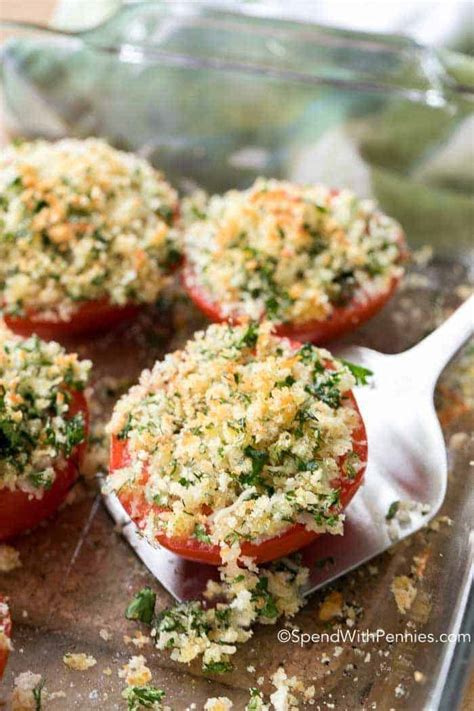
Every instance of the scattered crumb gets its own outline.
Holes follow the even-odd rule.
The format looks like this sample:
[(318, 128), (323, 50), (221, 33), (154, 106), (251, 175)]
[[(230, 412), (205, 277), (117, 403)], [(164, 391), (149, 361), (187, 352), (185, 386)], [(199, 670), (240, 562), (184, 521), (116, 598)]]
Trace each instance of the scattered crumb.
[(328, 594), (322, 603), (319, 608), (318, 616), (321, 621), (328, 621), (336, 617), (342, 616), (342, 612), (343, 598), (341, 593), (337, 591), (333, 591)]
[(47, 692), (43, 685), (43, 680), (41, 674), (36, 674), (30, 671), (26, 671), (18, 675), (14, 680), (14, 688), (11, 697), (11, 711), (36, 711), (36, 709), (41, 708), (41, 703), (38, 705), (35, 695), (44, 702), (47, 697)]
[(77, 671), (85, 671), (92, 667), (96, 665), (97, 661), (93, 656), (82, 653), (68, 653), (63, 656), (63, 662), (69, 669)]
[(14, 547), (4, 544), (0, 544), (0, 572), (8, 573), (22, 566), (19, 552)]
[(430, 522), (428, 528), (431, 530), (436, 532), (440, 530), (441, 525), (453, 526), (453, 520), (447, 516), (438, 516)]
[(103, 669), (102, 673), (107, 676), (111, 676), (112, 674), (112, 669), (109, 667), (107, 667)]
[(227, 697), (216, 697), (207, 699), (204, 707), (205, 711), (229, 711), (232, 709), (233, 705), (232, 701)]
[(334, 650), (333, 655), (335, 657), (339, 657), (343, 652), (343, 647), (339, 646), (336, 646)]
[(150, 682), (152, 675), (150, 670), (146, 665), (147, 659), (143, 655), (138, 656), (132, 656), (129, 661), (119, 672), (119, 678), (125, 678), (127, 685), (132, 686), (138, 685), (136, 686), (144, 685)]
[(104, 641), (108, 641), (111, 639), (111, 635), (109, 631), (103, 628), (99, 630), (99, 635)]
[(469, 440), (469, 435), (465, 432), (457, 432), (452, 435), (449, 440), (449, 448), (454, 450), (458, 450), (462, 448)]
[(275, 711), (295, 711), (299, 708), (298, 701), (292, 691), (303, 691), (303, 687), (300, 681), (294, 676), (289, 679), (283, 667), (279, 667), (277, 671), (271, 679), (276, 691), (269, 697)]
[(395, 696), (396, 698), (400, 698), (404, 696), (406, 693), (406, 691), (403, 685), (401, 684), (399, 684), (395, 689)]
[(248, 667), (247, 665), (247, 672), (252, 673), (253, 673), (257, 670), (256, 669), (253, 665), (249, 665)]
[(413, 563), (411, 567), (411, 571), (414, 576), (419, 579), (423, 578), (425, 573), (426, 568), (430, 555), (430, 551), (427, 549), (420, 554), (413, 557)]
[(127, 636), (129, 635), (124, 635), (123, 639), (125, 644), (132, 644), (139, 649), (141, 649), (145, 646), (151, 643), (151, 639), (149, 636), (145, 635), (140, 631), (137, 631), (133, 637)]
[(398, 609), (401, 614), (405, 614), (411, 607), (417, 595), (417, 591), (411, 579), (407, 576), (402, 575), (394, 578), (391, 585), (391, 590), (395, 598)]
[(418, 266), (425, 267), (432, 261), (433, 255), (433, 245), (427, 244), (411, 252), (411, 260)]
[(414, 678), (415, 682), (423, 684), (426, 680), (426, 675), (419, 671), (415, 671), (414, 674)]

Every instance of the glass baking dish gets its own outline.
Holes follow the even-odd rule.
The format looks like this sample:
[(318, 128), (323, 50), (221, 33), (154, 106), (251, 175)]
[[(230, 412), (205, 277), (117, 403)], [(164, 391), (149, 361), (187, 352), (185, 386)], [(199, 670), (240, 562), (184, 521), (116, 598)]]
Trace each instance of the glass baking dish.
[[(320, 181), (371, 196), (403, 224), (415, 256), (402, 290), (380, 315), (347, 339), (391, 353), (407, 348), (432, 329), (472, 289), (473, 226), (472, 91), (474, 71), (468, 61), (437, 54), (402, 37), (358, 34), (287, 21), (262, 19), (259, 4), (249, 6), (252, 15), (217, 10), (186, 2), (160, 3), (129, 4), (98, 29), (76, 34), (9, 23), (1, 49), (1, 73), (6, 125), (12, 137), (104, 136), (116, 145), (146, 155), (183, 193), (199, 187), (214, 191), (246, 186), (260, 174), (300, 181)], [(348, 642), (335, 656), (334, 645), (298, 648), (278, 643), (275, 628), (261, 628), (237, 656), (235, 671), (222, 677), (205, 678), (197, 667), (182, 668), (147, 644), (142, 650), (122, 638), (136, 630), (122, 615), (130, 596), (147, 582), (158, 590), (158, 607), (171, 601), (118, 536), (101, 504), (94, 477), (76, 489), (70, 503), (51, 523), (16, 541), (24, 566), (0, 578), (0, 590), (10, 596), (15, 624), (14, 646), (0, 697), (8, 698), (16, 674), (29, 669), (45, 676), (48, 690), (66, 692), (48, 701), (50, 709), (121, 709), (123, 681), (116, 672), (132, 654), (144, 654), (153, 673), (153, 682), (167, 691), (167, 702), (177, 710), (195, 702), (200, 709), (208, 696), (229, 696), (240, 710), (258, 676), (265, 675), (263, 690), (279, 662), (316, 689), (316, 704), (337, 708), (444, 708), (459, 705), (469, 663), (468, 644), (380, 643), (362, 649)], [(454, 520), (426, 530), (335, 585), (359, 611), (357, 625), (362, 629), (402, 632), (414, 628), (437, 635), (459, 630), (469, 583), (470, 548), (469, 533), (473, 517), (473, 442), (469, 440), (474, 418), (472, 344), (445, 372), (436, 396), (450, 454), (451, 474), (443, 515)], [(157, 311), (151, 308), (132, 328), (70, 346), (95, 360), (94, 411), (103, 418), (119, 391), (135, 380), (139, 372), (204, 323), (188, 304), (172, 298)], [(389, 587), (394, 576), (409, 573), (413, 557), (429, 556), (413, 609), (405, 617), (398, 612)], [(324, 591), (314, 595), (292, 623), (310, 633), (324, 628), (317, 615)], [(68, 651), (88, 652), (99, 662), (83, 674), (66, 669), (61, 656)], [(466, 615), (464, 629), (473, 623)]]

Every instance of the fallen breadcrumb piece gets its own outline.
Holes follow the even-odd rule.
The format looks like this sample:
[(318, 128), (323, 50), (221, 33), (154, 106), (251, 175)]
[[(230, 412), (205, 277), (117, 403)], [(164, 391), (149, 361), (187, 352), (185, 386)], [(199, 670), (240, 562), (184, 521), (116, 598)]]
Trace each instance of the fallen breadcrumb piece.
[(250, 697), (248, 702), (245, 708), (245, 711), (269, 711), (269, 707), (264, 701), (263, 693), (257, 688), (254, 687), (249, 689)]
[(229, 711), (232, 709), (233, 705), (232, 701), (227, 697), (215, 697), (207, 699), (204, 707), (205, 711)]
[(341, 593), (337, 591), (333, 591), (328, 594), (320, 606), (318, 614), (320, 621), (328, 621), (336, 617), (342, 616), (342, 612), (343, 598)]
[(0, 545), (0, 572), (8, 573), (18, 568), (22, 565), (19, 552), (14, 547), (4, 544)]
[(69, 669), (79, 671), (85, 671), (91, 668), (97, 664), (97, 660), (93, 656), (83, 653), (66, 653), (63, 657), (63, 662)]
[(118, 672), (120, 678), (124, 678), (129, 686), (138, 686), (147, 684), (151, 680), (152, 676), (150, 669), (146, 665), (147, 659), (141, 655), (139, 656), (132, 656), (127, 664)]
[(140, 649), (147, 645), (151, 643), (151, 639), (148, 635), (144, 635), (141, 631), (136, 632), (134, 637), (130, 637), (129, 635), (124, 635), (123, 639), (126, 644), (132, 644)]
[(450, 517), (443, 515), (445, 516), (439, 516), (432, 520), (429, 525), (429, 529), (435, 531), (439, 531), (442, 524), (449, 526), (453, 526), (453, 522)]
[(47, 692), (44, 686), (44, 680), (40, 674), (36, 674), (30, 671), (19, 674), (14, 680), (14, 688), (11, 697), (11, 711), (35, 711), (42, 708), (42, 705), (48, 696)]
[(415, 682), (423, 684), (426, 680), (426, 675), (419, 671), (415, 671), (414, 674), (414, 678)]
[(423, 578), (425, 573), (427, 564), (429, 559), (430, 552), (428, 549), (417, 555), (419, 556), (415, 555), (412, 562), (411, 571), (414, 576), (419, 579)]
[(112, 669), (109, 667), (107, 667), (103, 669), (102, 673), (107, 676), (111, 676), (112, 674)]
[(111, 635), (109, 631), (103, 628), (99, 630), (99, 636), (105, 641), (109, 641), (111, 637)]
[(406, 692), (405, 687), (400, 683), (395, 689), (395, 696), (396, 698), (400, 698), (404, 696)]
[(274, 707), (275, 711), (296, 711), (299, 707), (298, 700), (292, 691), (304, 691), (301, 682), (294, 676), (289, 679), (283, 667), (279, 667), (277, 671), (271, 678), (272, 682), (275, 687), (276, 691), (270, 696), (270, 700)]
[(401, 614), (405, 614), (411, 607), (417, 595), (417, 591), (411, 579), (407, 576), (402, 575), (394, 578), (391, 585), (391, 590), (394, 596), (398, 609)]

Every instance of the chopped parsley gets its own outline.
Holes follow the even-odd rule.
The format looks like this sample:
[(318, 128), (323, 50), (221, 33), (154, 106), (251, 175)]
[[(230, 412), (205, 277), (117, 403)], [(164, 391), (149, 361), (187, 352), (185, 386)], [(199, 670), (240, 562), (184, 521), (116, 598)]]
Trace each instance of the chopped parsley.
[(211, 539), (209, 535), (206, 531), (206, 528), (201, 524), (196, 524), (193, 535), (196, 539), (203, 543), (211, 545)]
[(43, 677), (38, 683), (32, 690), (33, 697), (35, 706), (33, 711), (42, 711), (42, 695), (45, 684), (45, 680)]
[(156, 601), (156, 593), (149, 587), (145, 587), (138, 592), (137, 592), (125, 611), (125, 618), (132, 620), (138, 620), (146, 624), (151, 624), (153, 620)]
[(391, 503), (388, 509), (386, 516), (386, 520), (392, 520), (396, 515), (398, 511), (400, 505), (400, 501), (396, 500)]
[(144, 685), (142, 686), (131, 686), (124, 690), (122, 694), (123, 698), (127, 701), (128, 707), (127, 705), (128, 711), (139, 711), (144, 708), (153, 709), (161, 708), (161, 702), (165, 696), (165, 692), (161, 689), (150, 685)]
[(356, 385), (365, 385), (368, 383), (368, 379), (373, 375), (373, 371), (363, 366), (355, 364), (347, 360), (341, 359), (341, 361), (350, 371), (354, 377), (356, 381)]
[(210, 673), (219, 674), (226, 673), (232, 671), (233, 667), (232, 663), (225, 661), (219, 661), (217, 662), (209, 662), (203, 665), (203, 671)]

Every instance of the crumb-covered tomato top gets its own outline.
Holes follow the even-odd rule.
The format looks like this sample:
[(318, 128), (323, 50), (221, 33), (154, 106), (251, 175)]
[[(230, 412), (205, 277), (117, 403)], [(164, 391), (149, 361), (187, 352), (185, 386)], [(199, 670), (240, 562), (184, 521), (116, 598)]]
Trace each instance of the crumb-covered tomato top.
[(70, 456), (75, 447), (83, 442), (86, 436), (86, 424), (83, 411), (69, 417), (68, 413), (73, 393), (84, 389), (91, 365), (90, 361), (80, 361), (76, 354), (69, 354), (55, 342), (43, 342), (35, 336), (25, 339), (15, 336), (0, 325), (0, 496), (3, 489), (24, 491), (38, 498), (51, 487), (56, 477), (56, 465)]
[(31, 310), (68, 319), (78, 302), (104, 299), (114, 304), (153, 302), (163, 287), (167, 274), (177, 257), (173, 226), (177, 212), (177, 195), (160, 174), (144, 160), (113, 148), (102, 140), (90, 138), (85, 140), (65, 139), (53, 143), (44, 141), (27, 142), (10, 146), (2, 152), (0, 160), (0, 303), (8, 315), (24, 316)]
[(343, 306), (362, 293), (367, 298), (387, 289), (392, 280), (401, 277), (404, 250), (402, 229), (398, 223), (378, 210), (373, 201), (359, 198), (349, 190), (333, 190), (321, 185), (301, 186), (289, 182), (259, 178), (250, 189), (243, 191), (234, 190), (208, 198), (200, 194), (184, 203), (185, 223), (184, 245), (188, 269), (186, 276), (188, 283), (202, 289), (209, 302), (217, 304), (223, 317), (238, 320), (245, 317), (257, 320), (265, 318), (276, 324), (291, 323), (299, 325), (312, 321), (325, 321), (338, 306)]
[(236, 542), (255, 541), (277, 535), (294, 523), (301, 523), (311, 531), (341, 533), (342, 518), (337, 511), (339, 491), (334, 481), (341, 476), (341, 460), (344, 475), (351, 479), (364, 465), (353, 450), (352, 433), (361, 421), (352, 399), (346, 395), (356, 382), (349, 368), (331, 357), (328, 352), (308, 344), (302, 346), (272, 335), (270, 323), (242, 326), (214, 325), (194, 336), (182, 350), (169, 354), (150, 371), (145, 371), (137, 384), (116, 405), (109, 429), (114, 438), (125, 441), (129, 461), (108, 476), (107, 488), (120, 494), (142, 488), (146, 501), (152, 503), (144, 529), (151, 538), (158, 534), (180, 538), (190, 536), (215, 545), (231, 545)]

